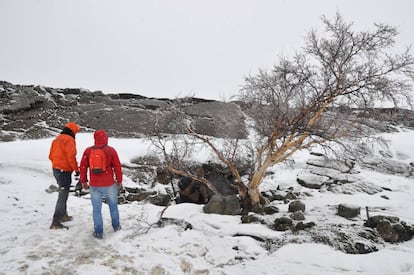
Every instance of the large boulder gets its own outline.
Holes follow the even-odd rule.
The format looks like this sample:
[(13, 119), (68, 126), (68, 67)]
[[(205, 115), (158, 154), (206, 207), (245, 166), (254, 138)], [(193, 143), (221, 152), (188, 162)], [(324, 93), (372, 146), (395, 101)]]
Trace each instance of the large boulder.
[(287, 217), (281, 217), (275, 219), (272, 225), (272, 229), (276, 230), (277, 231), (286, 231), (292, 229), (294, 225), (293, 222), (293, 220)]
[(360, 212), (360, 208), (361, 207), (348, 204), (340, 204), (339, 203), (337, 211), (338, 210), (337, 214), (342, 217), (350, 219), (359, 216)]
[(237, 215), (241, 213), (241, 209), (239, 199), (236, 195), (223, 196), (218, 194), (215, 194), (210, 200), (203, 208), (204, 213), (210, 213), (228, 215)]
[(308, 188), (313, 189), (321, 189), (321, 188), (329, 179), (330, 178), (326, 176), (322, 176), (304, 172), (304, 173), (299, 174), (297, 177), (297, 182), (301, 185)]
[(414, 235), (414, 226), (408, 225), (397, 217), (377, 215), (370, 217), (364, 225), (368, 227), (376, 229), (378, 233), (382, 238), (386, 242), (394, 243), (404, 241), (411, 240)]
[(296, 212), (298, 211), (305, 212), (305, 208), (306, 208), (304, 203), (302, 201), (298, 200), (294, 201), (293, 200), (290, 204), (289, 202), (288, 211), (291, 212)]

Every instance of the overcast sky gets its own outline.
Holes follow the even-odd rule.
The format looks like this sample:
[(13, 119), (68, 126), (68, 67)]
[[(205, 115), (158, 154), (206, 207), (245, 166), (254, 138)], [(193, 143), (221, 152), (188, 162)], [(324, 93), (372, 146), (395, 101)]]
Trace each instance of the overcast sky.
[(245, 76), (257, 72), (258, 68), (270, 68), (280, 56), (289, 56), (303, 45), (303, 37), (308, 29), (321, 27), (320, 16), (325, 15), (331, 19), (338, 10), (346, 20), (354, 23), (356, 28), (372, 28), (374, 22), (386, 23), (398, 27), (400, 34), (397, 42), (400, 48), (414, 44), (414, 1), (410, 0), (206, 0), (149, 0), (145, 1), (135, 0), (0, 0), (0, 79), (17, 84), (30, 84), (61, 88), (82, 88), (110, 93), (129, 92), (151, 97), (169, 97), (193, 95), (199, 97), (213, 99), (225, 99), (238, 92)]

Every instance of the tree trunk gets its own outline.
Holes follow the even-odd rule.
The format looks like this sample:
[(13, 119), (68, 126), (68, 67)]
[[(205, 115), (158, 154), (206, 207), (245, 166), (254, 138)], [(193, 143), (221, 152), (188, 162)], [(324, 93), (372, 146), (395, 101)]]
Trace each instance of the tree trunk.
[(260, 202), (260, 198), (259, 185), (249, 185), (249, 194), (250, 202), (252, 209), (252, 210), (257, 209), (261, 207)]
[(261, 207), (260, 200), (261, 194), (260, 196), (259, 187), (265, 175), (267, 168), (271, 165), (272, 161), (271, 157), (267, 156), (266, 160), (264, 162), (255, 172), (248, 185), (248, 189), (251, 206), (253, 210)]

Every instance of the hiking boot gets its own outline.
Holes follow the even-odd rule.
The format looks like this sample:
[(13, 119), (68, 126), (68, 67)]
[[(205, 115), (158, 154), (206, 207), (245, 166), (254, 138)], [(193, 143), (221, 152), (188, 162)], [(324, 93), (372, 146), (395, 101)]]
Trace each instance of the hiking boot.
[(60, 218), (60, 222), (65, 222), (74, 220), (73, 219), (73, 217), (66, 214), (64, 215)]
[(120, 225), (114, 228), (114, 232), (120, 231), (122, 228)]
[(68, 229), (70, 228), (60, 223), (52, 223), (50, 227), (48, 228), (53, 229)]
[(103, 239), (103, 234), (98, 234), (100, 233), (93, 232), (92, 236), (93, 234), (93, 238), (94, 237), (98, 239)]

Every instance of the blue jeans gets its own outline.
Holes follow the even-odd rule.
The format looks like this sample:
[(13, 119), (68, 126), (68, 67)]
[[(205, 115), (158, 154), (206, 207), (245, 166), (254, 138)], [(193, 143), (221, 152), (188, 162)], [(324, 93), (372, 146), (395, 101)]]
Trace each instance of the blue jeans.
[(53, 174), (56, 180), (59, 187), (58, 199), (57, 200), (53, 217), (53, 224), (58, 224), (60, 223), (60, 219), (66, 214), (67, 214), (67, 201), (69, 193), (69, 191), (71, 183), (71, 176), (72, 172), (62, 171), (58, 169), (53, 169)]
[(118, 188), (116, 182), (112, 185), (107, 187), (96, 187), (90, 186), (90, 192), (93, 211), (94, 233), (102, 236), (103, 232), (102, 206), (103, 197), (105, 197), (110, 210), (110, 214), (112, 222), (112, 226), (115, 231), (119, 230), (120, 226), (118, 206)]

